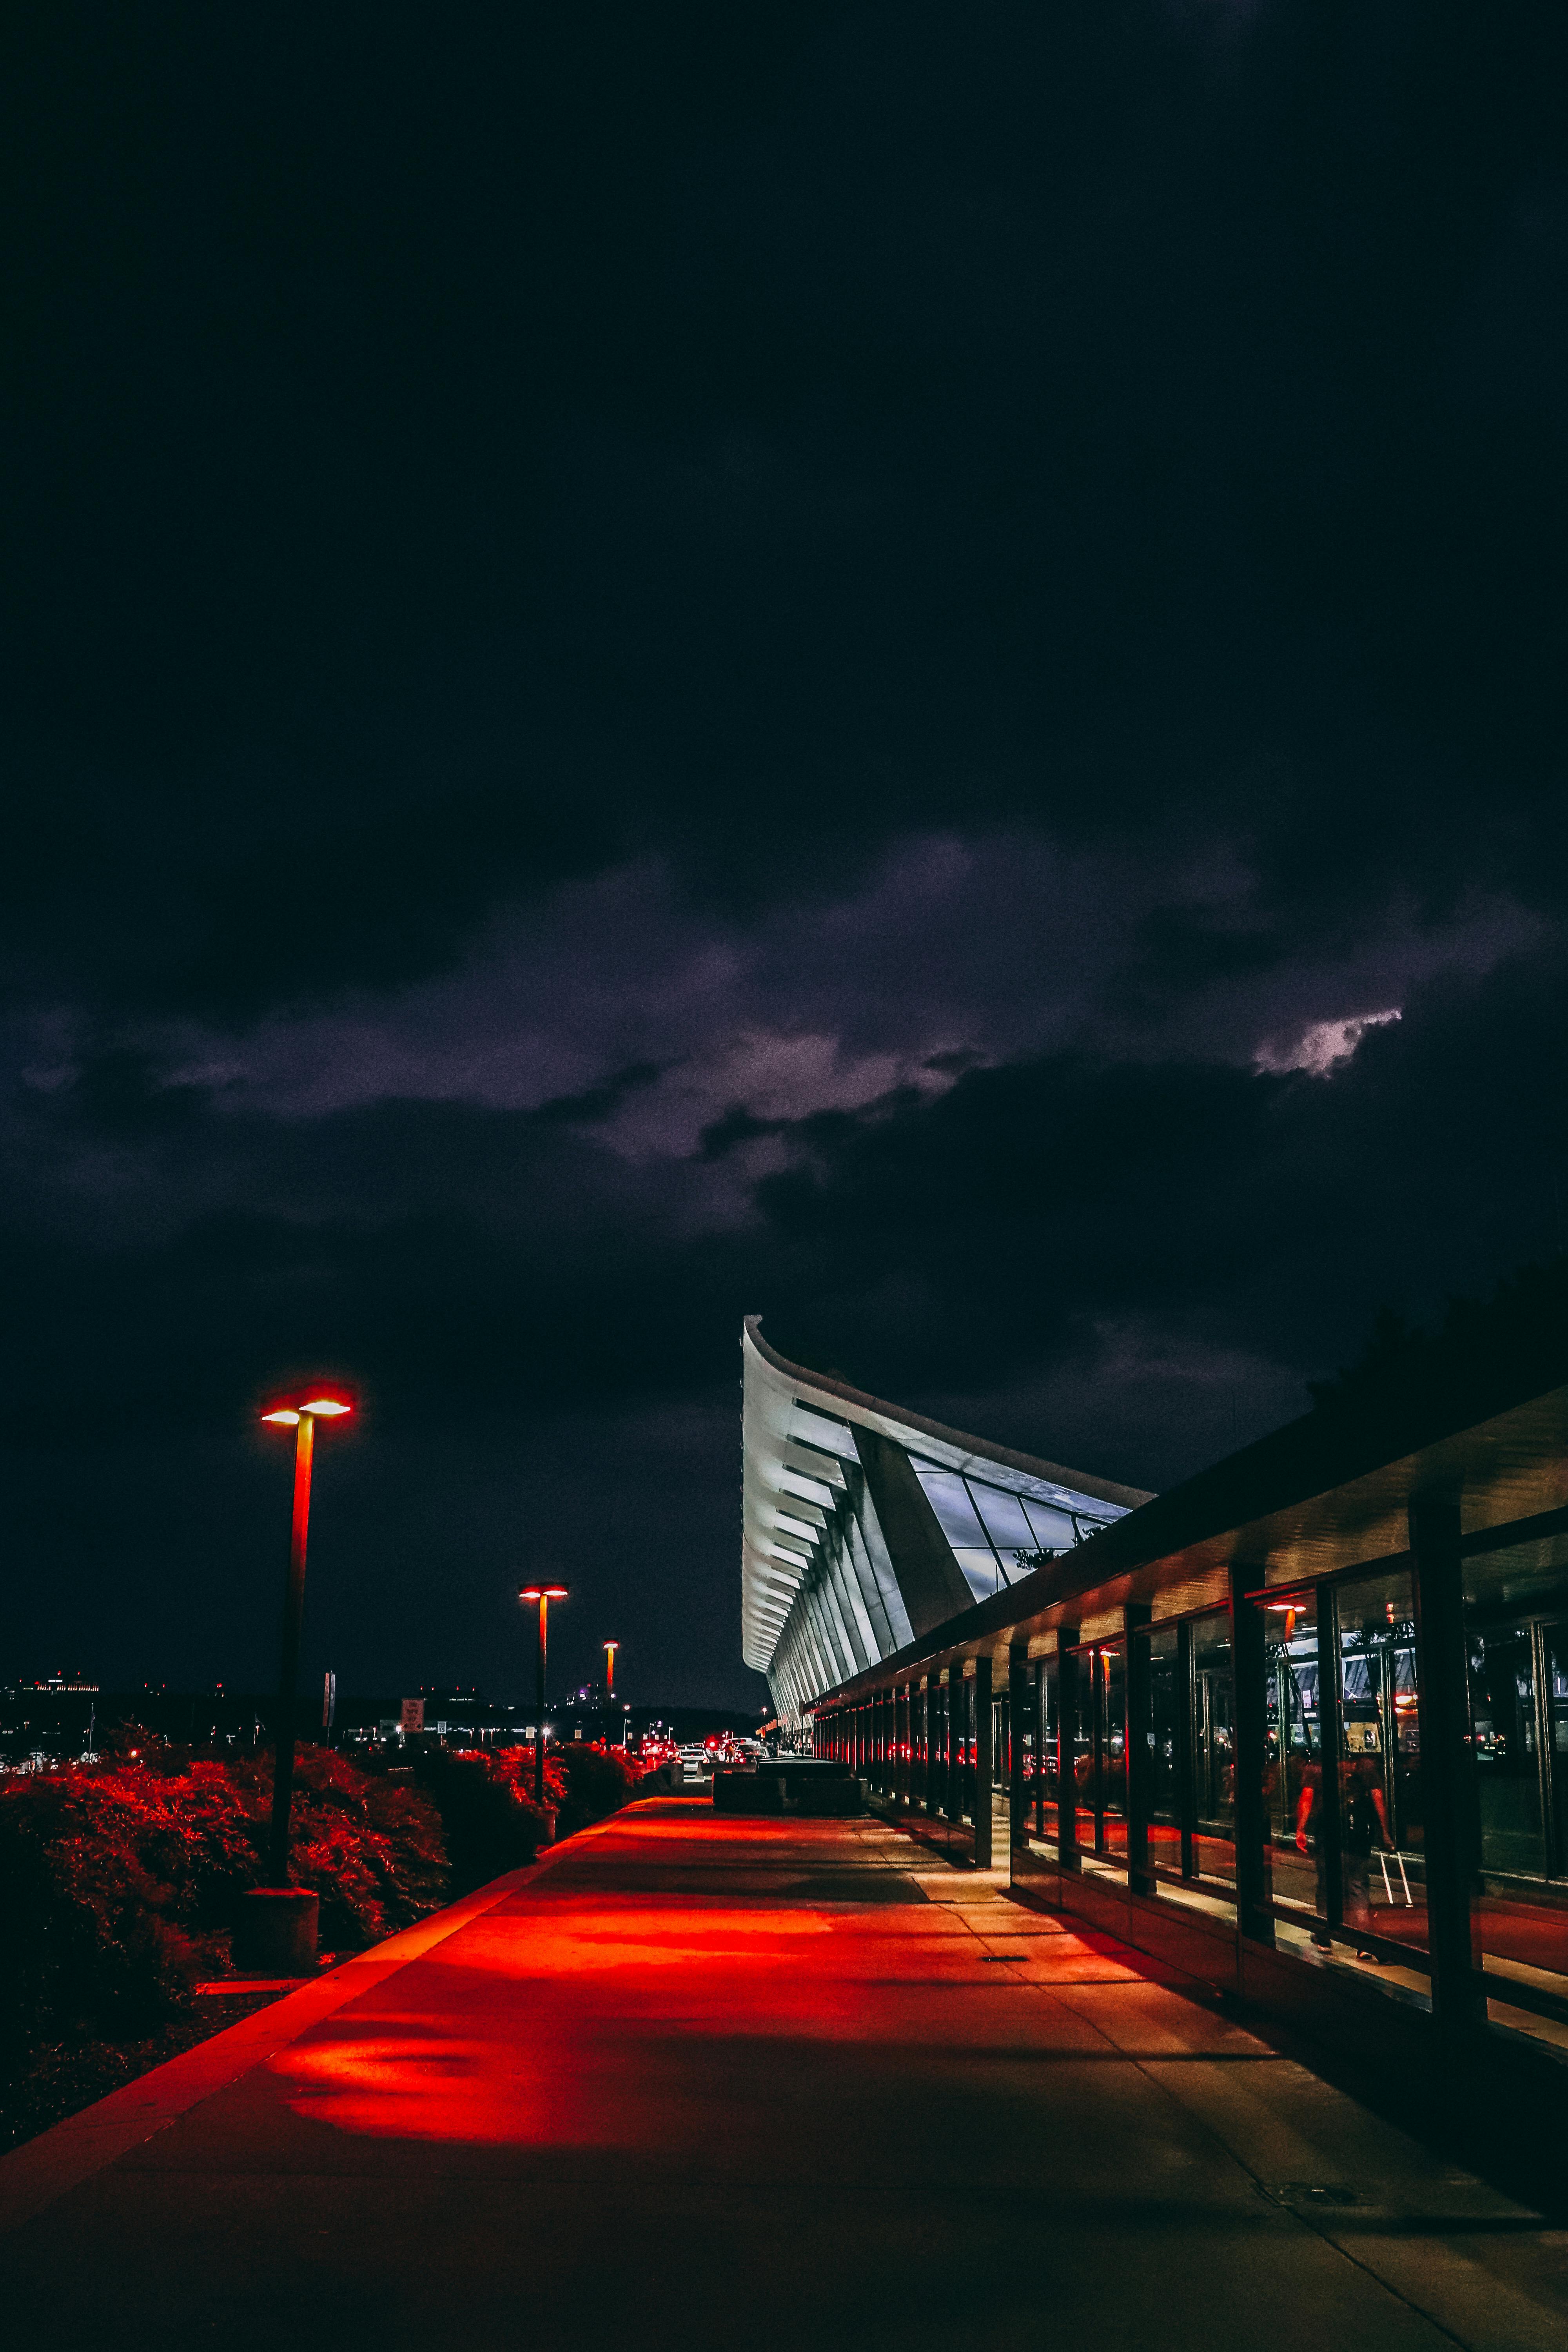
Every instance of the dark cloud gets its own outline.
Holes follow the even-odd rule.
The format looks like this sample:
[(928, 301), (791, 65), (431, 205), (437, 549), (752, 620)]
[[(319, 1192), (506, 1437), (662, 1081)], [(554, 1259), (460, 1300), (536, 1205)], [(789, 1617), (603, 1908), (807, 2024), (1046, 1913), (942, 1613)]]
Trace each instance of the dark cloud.
[[(231, 1532), (234, 1583), (271, 1474), (239, 1433), (258, 1384), (324, 1362), (363, 1382), (367, 1426), (335, 1468), (367, 1676), (443, 1657), (482, 1673), (485, 1578), (536, 1523), (587, 1549), (612, 1605), (633, 1612), (658, 1580), (699, 1594), (689, 1653), (668, 1612), (647, 1618), (659, 1674), (721, 1675), (733, 1645), (733, 1334), (759, 1307), (779, 1343), (1093, 1469), (1157, 1485), (1289, 1410), (1388, 1300), (1415, 1314), (1560, 1244), (1568, 151), (1559, 105), (1568, 33), (1539, 6), (1115, 0), (1088, 11), (772, 0), (483, 10), (448, 26), (395, 9), (127, 16), (81, 0), (17, 34), (8, 66), (0, 740), (8, 776), (0, 1130), (12, 1334), (6, 1429), (69, 1493), (26, 1520), (34, 1649), (64, 1588), (102, 1596), (110, 1553), (168, 1576), (185, 1628)], [(225, 1604), (184, 1654), (232, 1678), (266, 1639)]]

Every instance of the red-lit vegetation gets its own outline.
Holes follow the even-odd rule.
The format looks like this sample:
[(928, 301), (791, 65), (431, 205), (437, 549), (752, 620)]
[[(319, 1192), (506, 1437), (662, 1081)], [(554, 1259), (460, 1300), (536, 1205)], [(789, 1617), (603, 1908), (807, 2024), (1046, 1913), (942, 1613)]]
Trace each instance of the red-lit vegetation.
[[(536, 1846), (544, 1840), (546, 1823), (534, 1803), (535, 1757), (531, 1745), (474, 1752), (426, 1749), (418, 1759), (417, 1777), (440, 1812), (451, 1872), (451, 1893), (457, 1896), (531, 1859)], [(556, 1814), (555, 1833), (563, 1838), (609, 1814), (625, 1802), (643, 1775), (643, 1769), (619, 1753), (584, 1744), (569, 1743), (548, 1752), (545, 1766), (545, 1804)]]
[[(194, 1983), (226, 1973), (237, 1906), (247, 1889), (260, 1884), (271, 1795), (270, 1759), (205, 1760), (133, 1730), (97, 1766), (0, 1779), (0, 2080), (16, 2089), (51, 2047), (142, 2043), (190, 2011)], [(306, 1747), (298, 1755), (291, 1819), (291, 1876), (320, 1895), (321, 1948), (332, 1953), (361, 1949), (535, 1854), (545, 1827), (531, 1801), (533, 1752), (526, 1748), (470, 1755), (432, 1749), (420, 1758), (418, 1785), (362, 1769), (326, 1749)], [(548, 1758), (545, 1791), (562, 1836), (615, 1810), (634, 1788), (639, 1769), (599, 1749), (567, 1747)]]

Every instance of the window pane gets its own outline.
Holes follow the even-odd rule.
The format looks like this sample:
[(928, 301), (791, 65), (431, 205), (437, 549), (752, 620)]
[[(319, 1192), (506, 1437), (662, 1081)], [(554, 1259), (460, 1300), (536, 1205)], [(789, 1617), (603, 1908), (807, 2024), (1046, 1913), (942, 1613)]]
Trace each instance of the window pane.
[(1471, 1635), (1469, 1664), (1483, 1874), (1542, 1879), (1547, 1876), (1537, 1740), (1533, 1642), (1531, 1627), (1503, 1625)]
[[(1466, 1619), (1479, 1835), (1477, 1937), (1489, 1978), (1518, 1977), (1568, 1997), (1568, 1545), (1560, 1537), (1469, 1559), (1465, 1564)], [(1524, 2013), (1513, 2010), (1506, 2021), (1530, 2030)]]
[(995, 1558), (989, 1549), (955, 1548), (954, 1556), (973, 1595), (977, 1599), (987, 1598), (1002, 1588), (1003, 1580)]
[(970, 1489), (994, 1546), (1003, 1554), (1005, 1564), (1011, 1567), (1017, 1551), (1029, 1552), (1036, 1548), (1032, 1529), (1017, 1496), (970, 1481)]
[[(1094, 1653), (1087, 1651), (1076, 1654), (1076, 1706), (1071, 1754), (1071, 1791), (1064, 1786), (1061, 1795), (1064, 1804), (1070, 1795), (1076, 1820), (1076, 1834), (1079, 1847), (1092, 1851), (1095, 1843), (1098, 1793), (1096, 1765), (1096, 1717), (1098, 1704)], [(1063, 1757), (1063, 1778), (1065, 1782), (1067, 1759)]]
[(1057, 1830), (1057, 1801), (1059, 1789), (1058, 1751), (1059, 1720), (1059, 1662), (1055, 1656), (1046, 1661), (1041, 1679), (1039, 1697), (1041, 1717), (1039, 1763), (1044, 1800), (1038, 1816), (1042, 1834), (1054, 1840)]
[(962, 1477), (955, 1474), (916, 1463), (916, 1473), (950, 1545), (956, 1549), (962, 1547), (988, 1549), (986, 1538)]
[(1227, 1611), (1196, 1621), (1192, 1627), (1193, 1664), (1193, 1718), (1191, 1748), (1193, 1777), (1194, 1866), (1197, 1874), (1234, 1885), (1236, 1874), (1234, 1838), (1235, 1794), (1234, 1687), (1230, 1616)]
[(1262, 1602), (1265, 1617), (1266, 1731), (1263, 1790), (1265, 1893), (1275, 1901), (1324, 1919), (1327, 1915), (1320, 1806), (1321, 1766), (1318, 1701), (1318, 1635), (1316, 1597), (1310, 1595), (1291, 1602)]
[(1119, 1646), (1103, 1648), (1098, 1654), (1097, 1684), (1100, 1718), (1100, 1799), (1102, 1830), (1100, 1850), (1124, 1856), (1126, 1850), (1125, 1687), (1123, 1651)]
[(1341, 1682), (1340, 1832), (1344, 1924), (1352, 1932), (1360, 1927), (1424, 1948), (1427, 1939), (1418, 1690), (1411, 1579), (1402, 1571), (1339, 1587), (1337, 1596)]
[(1078, 1540), (1071, 1518), (1066, 1511), (1031, 1496), (1023, 1499), (1023, 1505), (1030, 1528), (1035, 1548), (1058, 1552), (1070, 1549)]
[(1179, 1642), (1176, 1627), (1157, 1628), (1149, 1637), (1149, 1696), (1150, 1801), (1149, 1859), (1153, 1865), (1173, 1871), (1181, 1867), (1179, 1759), (1180, 1706), (1184, 1703), (1178, 1685)]

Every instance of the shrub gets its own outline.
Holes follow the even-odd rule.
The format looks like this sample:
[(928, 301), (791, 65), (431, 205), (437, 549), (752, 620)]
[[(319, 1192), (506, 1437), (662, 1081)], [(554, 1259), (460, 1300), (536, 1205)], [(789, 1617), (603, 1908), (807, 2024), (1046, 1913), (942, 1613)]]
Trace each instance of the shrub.
[[(314, 1889), (320, 1899), (321, 1944), (331, 1949), (359, 1949), (432, 1912), (450, 1898), (451, 1874), (438, 1812), (425, 1794), (360, 1769), (330, 1750), (310, 1747), (298, 1751), (290, 1818), (290, 1870), (296, 1883)], [(269, 1770), (261, 1775), (266, 1813), (270, 1811), (271, 1779)]]
[(192, 1907), (195, 1876), (165, 1780), (130, 1773), (65, 1772), (17, 1779), (0, 1790), (0, 1906), (7, 1924), (0, 1947), (0, 2016), (15, 2040), (25, 2041), (47, 2025), (93, 2030), (119, 2039), (141, 2034), (187, 2003), (198, 1953), (174, 1914)]
[[(0, 1786), (0, 2032), (17, 2047), (50, 2031), (90, 2031), (116, 2040), (143, 2033), (187, 2004), (193, 1979), (223, 1963), (240, 1896), (262, 1880), (272, 1789), (269, 1762), (186, 1762), (161, 1743), (126, 1739), (110, 1766), (8, 1778)], [(328, 1949), (358, 1949), (436, 1908), (447, 1898), (448, 1874), (437, 1814), (420, 1794), (366, 1774), (324, 1749), (300, 1750), (290, 1822), (292, 1874), (321, 1896), (322, 1943)]]
[(643, 1769), (621, 1753), (598, 1745), (567, 1742), (558, 1751), (567, 1790), (557, 1829), (564, 1836), (604, 1818), (626, 1803), (644, 1774)]
[[(490, 1750), (452, 1751), (437, 1748), (421, 1751), (415, 1765), (420, 1784), (439, 1811), (450, 1864), (453, 1895), (466, 1894), (500, 1874), (533, 1861), (549, 1825), (533, 1801), (534, 1750), (531, 1746)], [(563, 1808), (567, 1796), (567, 1779), (555, 1751), (545, 1761), (546, 1805)]]

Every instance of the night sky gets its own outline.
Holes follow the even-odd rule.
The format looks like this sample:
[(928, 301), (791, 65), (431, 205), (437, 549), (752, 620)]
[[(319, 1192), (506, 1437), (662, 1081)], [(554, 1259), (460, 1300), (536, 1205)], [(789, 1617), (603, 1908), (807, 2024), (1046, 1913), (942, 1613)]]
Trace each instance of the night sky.
[(257, 1685), (272, 1675), (290, 1449), (253, 1424), (269, 1384), (325, 1369), (359, 1383), (364, 1413), (319, 1448), (306, 1657), (352, 1691), (526, 1685), (520, 1575), (564, 1574), (553, 1652), (575, 1676), (617, 1635), (627, 1696), (742, 1705), (766, 1696), (739, 1661), (739, 1324), (879, 1393), (1089, 1471), (1160, 1488), (1305, 1408), (1304, 1382), (1354, 1357), (1383, 1304), (1417, 1320), (1564, 1243), (1564, 551), (1568, 545), (1568, 19), (1511, 0), (1080, 0), (1080, 5), (617, 5), (223, 8), (56, 2), (5, 35), (3, 402), (5, 1554), (0, 1672)]

